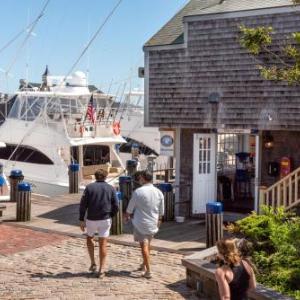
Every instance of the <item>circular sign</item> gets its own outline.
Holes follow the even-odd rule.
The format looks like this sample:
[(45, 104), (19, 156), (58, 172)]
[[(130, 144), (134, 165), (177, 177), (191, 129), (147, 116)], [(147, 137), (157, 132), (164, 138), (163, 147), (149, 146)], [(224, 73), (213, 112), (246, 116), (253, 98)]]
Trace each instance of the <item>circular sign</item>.
[(174, 141), (172, 136), (168, 135), (165, 135), (161, 137), (161, 144), (166, 147), (169, 147), (173, 145)]

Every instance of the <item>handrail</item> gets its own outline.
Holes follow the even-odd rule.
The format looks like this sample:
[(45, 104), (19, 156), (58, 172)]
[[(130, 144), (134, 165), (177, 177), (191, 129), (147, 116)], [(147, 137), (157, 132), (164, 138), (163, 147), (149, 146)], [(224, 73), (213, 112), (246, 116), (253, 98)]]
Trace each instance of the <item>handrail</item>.
[(270, 191), (270, 189), (271, 191), (273, 187), (280, 184), (286, 180), (288, 178), (294, 175), (298, 172), (300, 172), (300, 167), (296, 169), (295, 170), (284, 177), (269, 187), (267, 188), (266, 192)]
[(260, 204), (271, 206), (274, 208), (276, 208), (280, 206), (284, 206), (285, 210), (288, 210), (299, 204), (300, 204), (300, 193), (299, 189), (300, 185), (300, 167), (292, 172), (269, 187), (268, 188), (264, 187), (260, 187)]

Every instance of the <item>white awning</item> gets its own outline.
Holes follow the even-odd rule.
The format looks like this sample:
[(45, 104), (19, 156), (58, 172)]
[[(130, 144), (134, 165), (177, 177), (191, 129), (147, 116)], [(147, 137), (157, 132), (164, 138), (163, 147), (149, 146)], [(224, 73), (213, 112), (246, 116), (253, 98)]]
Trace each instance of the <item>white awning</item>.
[(99, 137), (91, 138), (93, 137), (87, 138), (89, 137), (81, 138), (77, 138), (69, 139), (70, 145), (75, 146), (83, 145), (100, 144), (105, 144), (103, 145), (112, 144), (119, 144), (126, 143), (126, 140), (121, 136), (118, 136), (114, 137)]

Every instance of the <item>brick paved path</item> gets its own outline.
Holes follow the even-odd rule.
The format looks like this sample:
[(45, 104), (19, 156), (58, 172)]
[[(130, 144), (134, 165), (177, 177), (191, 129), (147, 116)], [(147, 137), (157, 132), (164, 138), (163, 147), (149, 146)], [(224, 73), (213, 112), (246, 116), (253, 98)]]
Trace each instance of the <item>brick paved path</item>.
[(69, 238), (61, 240), (57, 239), (53, 244), (25, 251), (19, 247), (19, 252), (12, 254), (0, 255), (0, 299), (83, 299), (191, 299), (196, 299), (193, 292), (185, 286), (185, 271), (181, 264), (182, 255), (164, 252), (154, 252), (152, 260), (154, 277), (149, 280), (140, 277), (140, 272), (136, 271), (140, 261), (140, 252), (137, 248), (111, 244), (109, 250), (109, 271), (107, 277), (101, 280), (86, 271), (89, 265), (84, 239)]
[(37, 248), (45, 245), (54, 244), (63, 240), (66, 239), (66, 236), (55, 234), (46, 233), (35, 231), (28, 229), (0, 224), (0, 255), (9, 255), (17, 252), (24, 251), (31, 249)]

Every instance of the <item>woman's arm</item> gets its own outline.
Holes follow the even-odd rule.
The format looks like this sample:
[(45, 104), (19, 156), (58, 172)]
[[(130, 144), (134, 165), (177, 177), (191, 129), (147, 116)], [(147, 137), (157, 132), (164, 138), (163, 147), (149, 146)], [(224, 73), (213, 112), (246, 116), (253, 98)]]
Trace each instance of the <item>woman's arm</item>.
[(230, 300), (230, 289), (227, 281), (225, 276), (225, 272), (224, 269), (220, 268), (218, 268), (215, 273), (215, 277), (218, 284), (219, 293), (220, 297), (220, 300)]
[(251, 290), (256, 288), (256, 279), (255, 274), (252, 267), (251, 266), (247, 260), (244, 260), (242, 261), (246, 270), (250, 277), (249, 282), (249, 289), (247, 290)]

